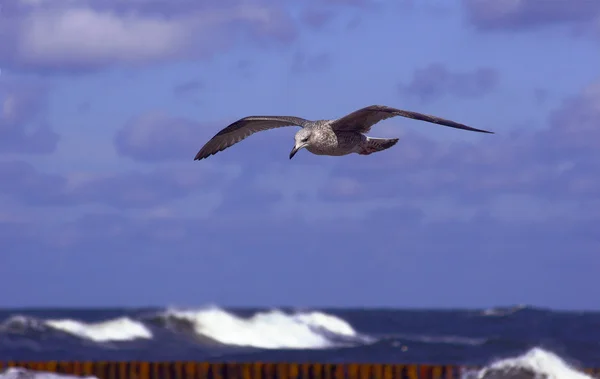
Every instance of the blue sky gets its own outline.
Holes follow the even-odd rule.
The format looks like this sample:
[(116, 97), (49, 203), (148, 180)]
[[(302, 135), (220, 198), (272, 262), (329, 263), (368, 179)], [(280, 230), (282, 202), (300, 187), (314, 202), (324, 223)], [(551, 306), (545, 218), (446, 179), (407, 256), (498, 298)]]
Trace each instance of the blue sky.
[[(142, 306), (146, 305), (311, 306), (478, 307), (523, 303), (552, 308), (600, 309), (596, 288), (600, 285), (600, 69), (600, 3), (590, 0), (512, 1), (504, 0), (424, 1), (344, 0), (229, 0), (217, 2), (182, 0), (93, 1), (89, 0), (16, 0), (3, 5), (0, 16), (0, 284), (3, 289), (0, 306)], [(370, 136), (401, 138), (394, 148), (369, 156), (323, 157), (301, 151), (290, 161), (294, 127), (260, 133), (206, 160), (192, 161), (195, 154), (210, 137), (234, 120), (250, 115), (292, 115), (312, 119), (335, 118), (374, 103), (432, 114), (496, 132), (483, 135), (400, 118), (383, 121), (372, 129)]]

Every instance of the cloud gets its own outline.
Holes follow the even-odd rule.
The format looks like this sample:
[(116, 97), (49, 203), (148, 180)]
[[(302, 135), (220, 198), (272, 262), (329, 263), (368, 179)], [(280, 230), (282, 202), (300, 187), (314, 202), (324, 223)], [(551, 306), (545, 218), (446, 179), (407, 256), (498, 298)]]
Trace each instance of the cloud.
[(512, 30), (516, 31), (536, 29), (556, 25), (573, 25), (589, 23), (600, 20), (600, 3), (596, 1), (582, 0), (550, 0), (541, 2), (533, 1), (498, 0), (462, 0), (465, 8), (467, 20), (478, 29), (487, 31), (500, 30)]
[(303, 12), (301, 16), (302, 21), (313, 28), (317, 30), (321, 29), (330, 22), (331, 22), (335, 15), (334, 11), (326, 9), (322, 9), (314, 7), (310, 7)]
[(197, 94), (199, 90), (204, 89), (204, 84), (201, 80), (193, 79), (188, 81), (180, 83), (174, 86), (173, 91), (174, 95), (178, 97), (185, 97), (191, 95)]
[[(225, 120), (221, 123), (203, 123), (190, 119), (170, 116), (163, 112), (157, 111), (151, 111), (134, 118), (127, 123), (116, 133), (113, 141), (118, 154), (140, 162), (154, 163), (163, 162), (192, 161), (193, 164), (202, 165), (205, 161), (193, 163), (193, 158), (200, 148), (221, 129), (225, 127), (236, 119)], [(243, 161), (246, 167), (257, 167), (272, 162), (275, 157), (287, 157), (292, 146), (290, 140), (289, 144), (281, 144), (282, 138), (290, 138), (298, 129), (290, 127), (256, 133), (224, 151), (210, 158), (211, 162), (231, 163), (238, 164)], [(248, 156), (235, 154), (243, 149)]]
[(174, 60), (207, 58), (234, 45), (241, 38), (262, 47), (283, 42), (288, 43), (297, 36), (294, 24), (289, 15), (275, 3), (267, 0), (250, 3), (240, 0), (230, 0), (218, 2), (179, 0), (139, 0), (127, 2), (112, 0), (99, 2), (88, 0), (26, 1), (20, 0), (9, 4), (3, 8), (0, 17), (0, 63), (5, 67), (22, 70), (74, 72), (96, 70), (112, 66), (137, 66)]
[(358, 25), (361, 19), (369, 12), (378, 11), (382, 9), (382, 3), (377, 0), (309, 0), (304, 3), (308, 6), (302, 10), (300, 14), (300, 21), (307, 25), (316, 31), (322, 31), (336, 20), (340, 18), (342, 14), (340, 10), (346, 10), (355, 11), (355, 15), (347, 25), (348, 30)]
[(59, 137), (45, 122), (43, 118), (46, 102), (47, 88), (39, 83), (24, 81), (17, 81), (9, 79), (3, 79), (0, 83), (0, 153), (43, 154), (53, 153), (56, 149)]
[[(67, 205), (100, 204), (107, 208), (64, 220), (12, 219), (10, 213), (0, 220), (0, 249), (13, 269), (1, 280), (14, 281), (26, 273), (22, 262), (33, 261), (45, 267), (39, 280), (49, 283), (48, 292), (63, 292), (67, 284), (55, 279), (67, 267), (78, 267), (74, 277), (84, 294), (110, 271), (104, 302), (114, 303), (113, 292), (119, 290), (125, 300), (171, 304), (190, 300), (180, 290), (194, 285), (198, 299), (239, 299), (241, 290), (247, 303), (285, 303), (292, 296), (296, 304), (379, 305), (387, 299), (393, 304), (399, 296), (421, 306), (483, 303), (489, 300), (489, 282), (502, 287), (508, 279), (528, 298), (546, 299), (547, 292), (565, 291), (563, 281), (550, 280), (571, 271), (570, 290), (590, 288), (596, 267), (588, 263), (600, 244), (596, 227), (600, 221), (599, 180), (594, 173), (600, 172), (600, 80), (567, 99), (549, 115), (546, 128), (481, 136), (477, 142), (445, 143), (410, 133), (394, 148), (368, 157), (355, 155), (331, 160), (307, 156), (303, 164), (251, 167), (255, 157), (242, 160), (233, 152), (199, 165), (167, 159), (149, 170), (114, 173), (43, 174), (24, 162), (0, 163), (0, 193), (17, 203), (33, 205)], [(176, 200), (213, 191), (219, 196), (214, 204), (199, 206), (194, 202), (185, 202), (185, 211), (175, 208)], [(171, 272), (169, 287), (161, 287), (146, 297), (144, 289), (158, 277)], [(398, 281), (420, 284), (420, 296), (415, 298), (412, 286), (398, 286)], [(43, 302), (38, 288), (31, 288), (30, 302)], [(132, 271), (146, 273), (135, 281), (139, 287), (129, 287)], [(170, 122), (157, 129), (148, 126), (149, 133), (168, 133)], [(226, 159), (237, 160), (240, 170), (227, 171)], [(138, 148), (151, 147), (153, 142), (142, 134)], [(550, 287), (531, 282), (532, 271), (539, 273), (538, 282), (552, 283)], [(313, 279), (298, 287), (298, 272)], [(242, 291), (237, 280), (243, 274), (249, 284)], [(179, 146), (187, 142), (182, 138), (169, 142)], [(515, 301), (507, 294), (496, 302)], [(273, 296), (272, 283), (276, 281), (279, 291)], [(439, 281), (447, 283), (440, 292)], [(433, 276), (435, 281), (421, 280)]]
[(348, 7), (346, 6), (356, 7), (359, 9), (368, 9), (376, 7), (379, 5), (379, 1), (375, 0), (323, 0), (318, 2), (326, 6), (343, 6)]
[[(233, 209), (244, 204), (244, 214), (258, 211), (253, 202), (264, 204), (262, 210), (288, 213), (300, 211), (304, 217), (317, 218), (339, 213), (340, 217), (355, 216), (380, 209), (388, 204), (404, 206), (407, 198), (427, 210), (428, 215), (444, 214), (446, 218), (459, 217), (467, 220), (482, 210), (504, 217), (540, 217), (516, 211), (506, 215), (502, 205), (510, 202), (534, 209), (537, 215), (564, 212), (582, 201), (592, 201), (600, 189), (600, 181), (592, 173), (600, 171), (600, 135), (597, 121), (600, 117), (600, 81), (584, 89), (580, 94), (567, 99), (549, 115), (547, 128), (515, 131), (481, 136), (474, 142), (441, 142), (413, 133), (407, 133), (394, 148), (382, 153), (388, 155), (386, 159), (356, 156), (323, 162), (320, 157), (304, 156), (304, 162), (292, 165), (279, 161), (290, 148), (279, 142), (289, 130), (261, 132), (222, 153), (198, 164), (190, 158), (218, 128), (209, 132), (190, 120), (147, 114), (127, 124), (117, 135), (114, 142), (121, 154), (143, 162), (178, 164), (188, 161), (200, 170), (205, 165), (220, 167), (235, 167), (240, 170), (236, 180), (235, 195), (228, 195), (229, 189), (223, 189), (224, 205), (223, 212), (235, 213)], [(561, 204), (552, 211), (543, 207), (554, 202)], [(185, 195), (185, 190), (168, 189), (168, 193)], [(303, 178), (302, 183), (293, 178)]]
[(58, 175), (42, 173), (35, 169), (31, 164), (20, 161), (0, 161), (0, 193), (19, 199), (30, 205), (63, 204), (69, 201), (65, 195), (64, 190), (66, 183), (66, 178)]
[[(70, 279), (78, 282), (82, 293), (87, 294), (102, 280), (104, 288), (95, 301), (114, 305), (116, 289), (130, 305), (167, 304), (189, 304), (189, 295), (180, 289), (194, 286), (194, 301), (242, 299), (249, 304), (286, 304), (292, 297), (295, 304), (310, 306), (366, 305), (371, 306), (395, 304), (399, 296), (412, 305), (425, 306), (447, 306), (489, 301), (489, 282), (502, 286), (508, 279), (528, 298), (545, 299), (543, 294), (564, 288), (564, 282), (549, 279), (565, 275), (565, 270), (579, 273), (568, 282), (570, 289), (592, 285), (595, 267), (589, 264), (589, 258), (597, 249), (597, 236), (588, 225), (580, 222), (547, 220), (536, 223), (512, 223), (499, 221), (484, 214), (467, 221), (424, 222), (421, 211), (412, 206), (388, 207), (358, 220), (318, 221), (309, 222), (295, 215), (277, 217), (259, 212), (244, 218), (227, 215), (215, 215), (209, 218), (162, 218), (146, 219), (114, 213), (97, 213), (42, 228), (34, 222), (20, 225), (0, 222), (0, 246), (8, 262), (15, 263), (27, 260), (45, 268), (35, 275), (47, 285), (44, 295), (61, 292), (67, 286), (60, 280), (43, 280), (59, 275), (61, 262), (68, 262), (68, 267), (77, 267)], [(7, 281), (21, 278), (31, 267), (23, 264), (11, 265), (12, 269), (1, 279)], [(147, 287), (165, 274), (169, 277), (169, 286), (162, 285), (147, 296)], [(42, 298), (38, 288), (32, 288), (28, 301), (45, 304)], [(531, 284), (531, 271), (539, 273), (548, 285)], [(419, 283), (419, 296), (414, 297), (414, 286), (397, 283)], [(511, 296), (498, 294), (496, 302), (510, 301)], [(136, 277), (136, 285), (131, 286), (131, 272), (144, 273)], [(247, 280), (243, 288), (238, 284), (241, 275)], [(105, 281), (107, 271), (112, 280)], [(273, 292), (273, 283), (277, 283), (277, 291)]]
[(249, 78), (253, 76), (253, 69), (255, 68), (252, 61), (248, 59), (242, 59), (238, 61), (237, 61), (233, 68), (233, 70), (237, 71), (242, 77)]
[(213, 218), (225, 218), (230, 217), (240, 219), (252, 219), (256, 214), (260, 208), (264, 214), (268, 214), (272, 212), (279, 202), (283, 201), (283, 194), (275, 189), (261, 188), (253, 185), (252, 178), (246, 176), (236, 181), (228, 190), (223, 192), (223, 201), (215, 211)]
[(542, 104), (546, 102), (550, 96), (551, 94), (549, 90), (545, 88), (540, 88), (538, 87), (533, 90), (533, 97), (537, 105), (538, 104)]
[(72, 200), (82, 204), (91, 203), (104, 204), (118, 209), (133, 208), (149, 208), (166, 204), (170, 201), (187, 197), (193, 193), (204, 193), (226, 183), (227, 174), (205, 167), (174, 167), (160, 168), (145, 172), (130, 171), (113, 174), (92, 176), (73, 183), (67, 188), (67, 192)]
[(322, 71), (330, 67), (332, 63), (331, 57), (329, 53), (325, 52), (312, 54), (301, 52), (297, 52), (293, 57), (291, 69), (293, 73), (297, 73), (316, 72)]
[(206, 126), (192, 120), (181, 118), (171, 117), (161, 112), (156, 111), (145, 113), (131, 120), (115, 134), (114, 143), (118, 154), (140, 161), (151, 162), (183, 160), (192, 160), (196, 153), (200, 149), (203, 138), (207, 137), (208, 133)]
[(160, 167), (149, 171), (128, 171), (104, 174), (98, 173), (83, 173), (51, 174), (38, 171), (31, 164), (20, 161), (0, 161), (0, 193), (29, 206), (72, 206), (86, 204), (99, 204), (118, 209), (146, 209), (167, 204), (173, 200), (184, 198), (193, 193), (205, 193), (220, 185), (222, 186), (235, 176), (223, 169), (217, 170), (206, 164), (201, 167), (183, 166)]
[[(328, 199), (333, 192), (336, 197), (350, 201), (363, 200), (369, 197), (389, 200), (394, 199), (410, 198), (414, 201), (443, 197), (457, 204), (471, 204), (490, 205), (503, 196), (519, 196), (523, 199), (550, 204), (594, 202), (600, 192), (600, 179), (595, 173), (600, 172), (600, 90), (600, 81), (596, 81), (581, 91), (578, 95), (565, 99), (562, 104), (549, 115), (547, 127), (533, 130), (515, 130), (509, 133), (481, 136), (476, 143), (458, 142), (450, 144), (435, 141), (413, 134), (407, 134), (394, 148), (385, 153), (388, 157), (382, 160), (356, 159), (343, 161), (334, 169), (332, 178), (327, 188), (323, 189), (322, 197)], [(360, 180), (351, 180), (347, 178), (360, 178)]]
[(411, 80), (406, 84), (399, 84), (399, 90), (409, 95), (417, 97), (423, 103), (434, 101), (448, 95), (457, 96), (465, 98), (478, 98), (487, 94), (495, 89), (499, 81), (499, 74), (496, 70), (489, 68), (479, 68), (470, 72), (454, 72), (450, 70), (441, 63), (433, 63), (425, 67), (414, 70)]
[[(186, 119), (170, 117), (163, 113), (146, 113), (128, 122), (115, 136), (114, 142), (118, 153), (140, 162), (154, 163), (153, 169), (108, 173), (73, 173), (55, 174), (39, 172), (31, 164), (18, 161), (3, 161), (0, 165), (0, 192), (26, 205), (67, 205), (98, 204), (118, 209), (151, 209), (167, 205), (172, 201), (220, 188), (224, 203), (222, 211), (229, 214), (242, 205), (247, 215), (257, 211), (256, 204), (275, 213), (280, 205), (287, 213), (301, 211), (306, 217), (343, 211), (342, 215), (366, 213), (382, 208), (386, 203), (404, 206), (403, 199), (408, 199), (429, 209), (436, 208), (435, 201), (442, 198), (452, 207), (463, 207), (467, 219), (482, 209), (497, 213), (501, 204), (512, 198), (518, 202), (530, 202), (529, 206), (542, 207), (550, 201), (570, 208), (582, 201), (592, 202), (600, 189), (600, 181), (592, 174), (600, 170), (600, 126), (600, 82), (595, 82), (577, 95), (567, 99), (550, 114), (547, 127), (539, 130), (518, 130), (508, 133), (480, 137), (477, 142), (441, 143), (416, 134), (406, 134), (394, 149), (384, 152), (389, 157), (383, 160), (370, 157), (350, 156), (321, 165), (316, 158), (307, 155), (303, 164), (290, 167), (273, 159), (281, 152), (284, 157), (290, 146), (271, 143), (282, 138), (273, 131), (258, 134), (243, 142), (253, 154), (242, 159), (240, 146), (200, 163), (192, 161), (193, 154), (217, 129), (207, 130), (198, 123)], [(294, 177), (309, 179), (306, 184), (290, 179)]]

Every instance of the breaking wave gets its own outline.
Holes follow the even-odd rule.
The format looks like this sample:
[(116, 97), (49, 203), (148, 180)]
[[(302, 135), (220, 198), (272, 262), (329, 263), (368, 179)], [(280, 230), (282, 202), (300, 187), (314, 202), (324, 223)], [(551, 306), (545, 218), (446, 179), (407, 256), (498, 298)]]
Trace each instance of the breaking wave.
[(484, 316), (500, 317), (504, 316), (511, 315), (520, 311), (529, 309), (530, 310), (535, 310), (535, 308), (525, 305), (521, 304), (516, 306), (508, 307), (499, 307), (489, 308), (482, 311), (481, 314)]
[(96, 342), (123, 341), (130, 341), (138, 339), (152, 339), (152, 333), (143, 323), (131, 319), (127, 317), (121, 317), (115, 319), (94, 323), (87, 323), (70, 319), (48, 320), (44, 322), (50, 327), (78, 337)]
[(97, 342), (117, 342), (132, 341), (138, 339), (152, 339), (152, 332), (141, 322), (124, 317), (93, 323), (88, 323), (73, 319), (39, 320), (35, 318), (20, 315), (16, 315), (9, 318), (0, 325), (0, 330), (4, 331), (21, 333), (46, 332), (50, 329), (68, 334), (79, 338)]
[(320, 349), (336, 347), (346, 344), (371, 342), (371, 338), (358, 334), (349, 323), (342, 319), (335, 316), (320, 312), (303, 312), (289, 314), (279, 310), (272, 310), (264, 312), (259, 312), (247, 318), (241, 317), (217, 307), (210, 307), (205, 309), (195, 310), (168, 310), (160, 316), (167, 326), (180, 330), (190, 330), (200, 337), (226, 345), (267, 349)]
[(35, 318), (21, 315), (14, 315), (4, 321), (0, 325), (0, 331), (7, 332), (19, 333), (36, 332), (42, 332), (48, 329), (47, 328), (43, 321), (41, 321)]
[(0, 379), (99, 379), (94, 376), (76, 376), (37, 371), (30, 370), (19, 368), (8, 368), (8, 369), (0, 373)]
[(191, 337), (201, 345), (218, 345), (267, 349), (324, 349), (345, 346), (353, 346), (375, 342), (371, 337), (358, 333), (347, 321), (327, 313), (316, 311), (287, 313), (277, 309), (259, 312), (246, 318), (218, 307), (214, 306), (193, 310), (181, 310), (171, 309), (133, 319), (125, 316), (98, 322), (86, 322), (72, 318), (56, 319), (38, 319), (34, 317), (15, 315), (0, 324), (0, 332), (23, 334), (63, 333), (81, 339), (98, 343), (113, 342), (125, 342), (143, 339), (152, 340), (158, 328), (166, 329), (175, 335)]
[(499, 360), (475, 372), (470, 372), (463, 375), (463, 379), (593, 379), (592, 377), (582, 372), (570, 365), (558, 355), (540, 348), (534, 348), (521, 356)]

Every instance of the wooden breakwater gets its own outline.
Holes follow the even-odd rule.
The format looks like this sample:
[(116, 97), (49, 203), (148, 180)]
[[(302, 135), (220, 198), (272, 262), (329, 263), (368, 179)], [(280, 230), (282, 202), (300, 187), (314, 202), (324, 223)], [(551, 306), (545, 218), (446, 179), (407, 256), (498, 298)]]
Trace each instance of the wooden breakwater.
[[(350, 363), (332, 364), (310, 363), (272, 363), (264, 362), (242, 363), (216, 363), (181, 361), (155, 362), (131, 361), (45, 361), (37, 362), (9, 361), (0, 363), (0, 371), (12, 367), (19, 367), (34, 370), (68, 375), (85, 376), (94, 376), (101, 379), (406, 379), (442, 379), (461, 378), (464, 373), (479, 368), (468, 366), (412, 364), (382, 364)], [(600, 378), (600, 369), (590, 368), (582, 370), (592, 376)]]

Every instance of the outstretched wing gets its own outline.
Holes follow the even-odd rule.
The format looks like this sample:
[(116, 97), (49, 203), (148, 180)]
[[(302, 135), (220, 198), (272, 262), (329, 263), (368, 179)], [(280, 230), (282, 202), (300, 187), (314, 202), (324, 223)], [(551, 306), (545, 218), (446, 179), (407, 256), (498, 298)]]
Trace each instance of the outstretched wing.
[(205, 144), (196, 155), (194, 160), (201, 160), (219, 152), (241, 141), (251, 135), (257, 132), (287, 126), (297, 126), (304, 127), (310, 122), (302, 118), (289, 116), (250, 116), (241, 119), (224, 128)]
[(400, 116), (442, 125), (460, 129), (493, 134), (493, 132), (473, 128), (460, 123), (430, 115), (398, 109), (390, 107), (378, 105), (373, 105), (358, 110), (334, 121), (331, 125), (332, 129), (338, 131), (356, 131), (361, 133), (365, 133), (369, 132), (372, 126), (381, 121), (393, 117)]

